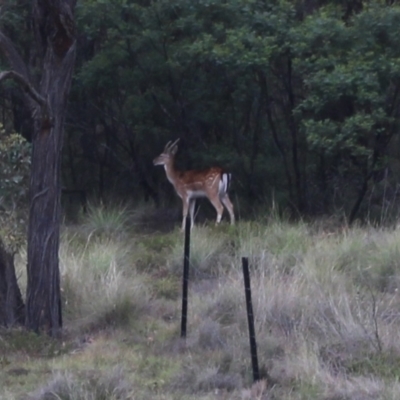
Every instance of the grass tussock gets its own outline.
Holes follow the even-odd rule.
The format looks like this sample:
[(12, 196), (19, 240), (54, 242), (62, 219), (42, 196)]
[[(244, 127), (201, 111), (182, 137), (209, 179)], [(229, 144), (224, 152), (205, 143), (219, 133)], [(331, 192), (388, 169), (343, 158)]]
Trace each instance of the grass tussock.
[(46, 384), (27, 397), (26, 400), (57, 400), (61, 399), (66, 400), (130, 400), (135, 398), (132, 386), (124, 376), (123, 372), (119, 367), (112, 370), (103, 372), (93, 371), (87, 373), (82, 376), (77, 376), (72, 373), (65, 373), (56, 372)]
[[(124, 239), (126, 232), (120, 232), (115, 238), (107, 235), (88, 235), (85, 243), (76, 240), (76, 230), (71, 233), (65, 230), (60, 250), (60, 267), (62, 279), (62, 292), (67, 318), (71, 321), (71, 325), (84, 329), (88, 328), (92, 329), (110, 326), (128, 325), (133, 321), (146, 309), (150, 297), (149, 287), (144, 276), (135, 276), (135, 267), (133, 263), (131, 254), (134, 249), (130, 242)], [(122, 229), (121, 221), (127, 220), (126, 216), (118, 216), (118, 227)], [(94, 213), (96, 221), (106, 219), (99, 217), (100, 211)], [(84, 231), (88, 225), (84, 225)]]
[[(61, 343), (19, 332), (0, 333), (0, 379), (6, 383), (0, 391), (0, 398), (51, 399), (232, 399), (308, 399), (312, 400), (365, 399), (400, 399), (400, 319), (398, 311), (400, 304), (400, 234), (398, 229), (366, 227), (343, 228), (321, 221), (314, 223), (291, 223), (277, 217), (262, 217), (255, 221), (241, 221), (235, 226), (197, 225), (192, 232), (187, 338), (180, 339), (180, 323), (183, 252), (183, 234), (176, 228), (151, 230), (158, 225), (147, 216), (156, 214), (120, 207), (112, 208), (102, 206), (91, 208), (80, 224), (64, 227), (60, 252), (63, 300), (66, 334)], [(261, 381), (253, 385), (241, 258), (249, 257), (252, 295)], [(15, 371), (26, 371), (23, 379)]]
[(80, 229), (88, 235), (92, 236), (92, 235), (100, 237), (120, 237), (127, 234), (132, 223), (133, 215), (128, 206), (126, 205), (113, 206), (101, 204), (99, 205), (89, 204), (87, 213), (83, 215), (80, 224)]

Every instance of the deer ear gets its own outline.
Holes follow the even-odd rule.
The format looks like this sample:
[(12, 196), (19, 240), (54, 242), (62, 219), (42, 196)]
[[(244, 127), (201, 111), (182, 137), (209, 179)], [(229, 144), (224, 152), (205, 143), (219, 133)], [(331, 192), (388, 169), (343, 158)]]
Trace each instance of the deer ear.
[(176, 144), (172, 149), (171, 152), (172, 155), (175, 155), (177, 153), (178, 147)]
[(167, 153), (168, 151), (169, 147), (171, 143), (171, 141), (169, 141), (165, 146), (164, 151), (162, 152)]

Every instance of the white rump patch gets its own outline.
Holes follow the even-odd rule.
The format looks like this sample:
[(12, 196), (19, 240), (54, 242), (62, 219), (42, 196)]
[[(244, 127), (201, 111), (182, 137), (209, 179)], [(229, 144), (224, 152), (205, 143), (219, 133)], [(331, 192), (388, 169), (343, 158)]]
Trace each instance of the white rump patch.
[(231, 174), (229, 173), (223, 173), (221, 177), (221, 179), (219, 183), (219, 191), (220, 195), (225, 194), (227, 193), (231, 179)]

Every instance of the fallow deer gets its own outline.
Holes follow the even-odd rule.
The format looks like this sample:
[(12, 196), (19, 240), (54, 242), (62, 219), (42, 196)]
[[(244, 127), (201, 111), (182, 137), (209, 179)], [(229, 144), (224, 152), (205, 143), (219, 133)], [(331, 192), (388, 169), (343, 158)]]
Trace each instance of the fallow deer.
[(182, 200), (183, 204), (183, 213), (182, 230), (184, 230), (186, 218), (189, 210), (190, 211), (191, 227), (194, 227), (194, 213), (196, 198), (207, 197), (217, 212), (216, 224), (220, 223), (224, 209), (223, 204), (229, 212), (231, 225), (235, 222), (233, 207), (228, 195), (228, 190), (231, 179), (231, 174), (224, 172), (220, 167), (214, 167), (204, 170), (197, 170), (179, 171), (174, 168), (174, 158), (177, 152), (178, 148), (177, 144), (180, 139), (175, 140), (171, 145), (171, 141), (167, 143), (162, 153), (152, 161), (155, 166), (160, 165), (164, 166), (167, 178), (174, 187), (176, 192)]

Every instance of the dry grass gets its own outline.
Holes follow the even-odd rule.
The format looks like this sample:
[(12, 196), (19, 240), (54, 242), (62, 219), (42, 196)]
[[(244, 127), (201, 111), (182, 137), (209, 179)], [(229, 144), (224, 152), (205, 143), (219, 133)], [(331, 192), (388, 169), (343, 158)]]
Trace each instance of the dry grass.
[[(400, 234), (398, 229), (359, 228), (334, 229), (323, 224), (290, 223), (274, 218), (261, 219), (257, 222), (241, 222), (235, 227), (197, 226), (192, 234), (188, 334), (186, 341), (179, 338), (181, 301), (180, 296), (183, 253), (183, 235), (176, 229), (171, 232), (150, 234), (146, 228), (143, 233), (136, 219), (144, 220), (140, 211), (93, 209), (82, 225), (64, 228), (60, 253), (66, 333), (62, 341), (53, 342), (21, 331), (0, 333), (0, 398), (5, 399), (224, 399), (299, 399), (335, 400), (340, 399), (400, 399), (400, 355), (399, 272)], [(250, 257), (252, 292), (260, 368), (263, 380), (253, 386), (241, 264), (242, 256)]]

